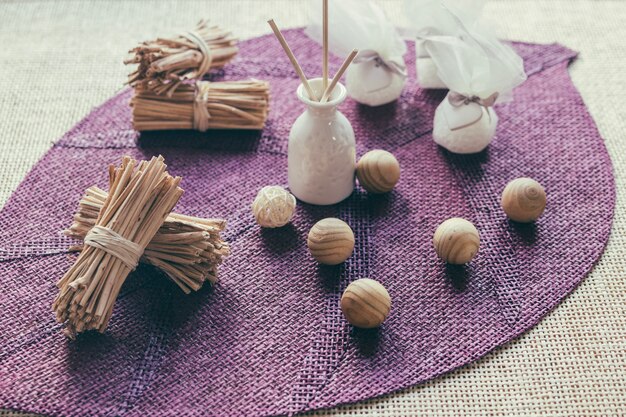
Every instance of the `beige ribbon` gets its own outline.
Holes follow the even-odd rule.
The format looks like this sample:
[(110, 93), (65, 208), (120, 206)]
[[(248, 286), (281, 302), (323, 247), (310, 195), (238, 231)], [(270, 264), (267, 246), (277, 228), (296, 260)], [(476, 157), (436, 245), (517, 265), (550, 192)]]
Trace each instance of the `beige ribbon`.
[(201, 132), (206, 132), (209, 128), (209, 120), (211, 116), (207, 108), (208, 99), (209, 99), (210, 82), (206, 81), (198, 81), (196, 84), (196, 91), (193, 106), (193, 128)]
[(196, 73), (188, 78), (200, 78), (210, 70), (212, 61), (212, 56), (210, 48), (204, 40), (201, 35), (194, 31), (190, 31), (182, 35), (188, 39), (196, 45), (202, 54), (202, 60)]
[(381, 66), (387, 70), (405, 78), (407, 77), (406, 66), (391, 59), (386, 60), (377, 52), (373, 50), (361, 50), (353, 62), (356, 63), (363, 63), (373, 61), (375, 61), (376, 65)]
[(108, 228), (96, 225), (88, 233), (84, 239), (84, 244), (104, 251), (119, 259), (133, 271), (138, 264), (139, 260), (143, 253), (142, 247), (135, 243), (126, 239), (112, 230)]
[[(495, 103), (498, 97), (499, 93), (496, 92), (491, 95), (485, 99), (481, 99), (480, 97), (476, 96), (468, 96), (458, 93), (450, 91), (448, 95), (448, 100), (450, 104), (454, 107), (460, 107), (464, 105), (469, 105), (473, 103), (477, 104), (485, 108), (489, 117), (491, 118), (489, 111), (489, 107), (492, 107)], [(478, 122), (482, 119), (483, 115), (482, 109), (477, 119), (473, 121), (460, 126), (454, 127), (449, 130), (453, 131), (459, 130), (472, 125)]]

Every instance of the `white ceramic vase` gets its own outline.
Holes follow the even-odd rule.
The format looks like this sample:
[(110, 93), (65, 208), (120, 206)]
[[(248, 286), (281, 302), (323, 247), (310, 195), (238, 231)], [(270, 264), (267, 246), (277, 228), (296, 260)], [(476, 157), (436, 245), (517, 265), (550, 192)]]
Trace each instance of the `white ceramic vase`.
[[(310, 204), (323, 205), (335, 204), (345, 199), (353, 192), (355, 180), (356, 156), (354, 131), (349, 121), (337, 108), (346, 98), (346, 88), (338, 82), (326, 104), (309, 99), (303, 84), (297, 88), (297, 96), (308, 108), (297, 118), (290, 131), (288, 150), (288, 181), (291, 192), (300, 200)], [(317, 97), (322, 96), (322, 78), (308, 80)]]
[(480, 152), (487, 147), (495, 135), (498, 119), (496, 112), (490, 107), (486, 108), (476, 103), (471, 103), (456, 107), (451, 104), (447, 96), (436, 109), (433, 125), (433, 138), (435, 142), (453, 153), (468, 154)]
[(351, 64), (348, 68), (346, 76), (346, 86), (348, 94), (351, 98), (360, 103), (370, 106), (380, 106), (397, 100), (400, 96), (403, 90), (407, 78), (389, 70), (374, 60), (364, 62)]
[(418, 85), (423, 89), (446, 89), (447, 87), (439, 77), (437, 73), (437, 68), (424, 46), (424, 41), (418, 39), (415, 41), (416, 55), (416, 69)]

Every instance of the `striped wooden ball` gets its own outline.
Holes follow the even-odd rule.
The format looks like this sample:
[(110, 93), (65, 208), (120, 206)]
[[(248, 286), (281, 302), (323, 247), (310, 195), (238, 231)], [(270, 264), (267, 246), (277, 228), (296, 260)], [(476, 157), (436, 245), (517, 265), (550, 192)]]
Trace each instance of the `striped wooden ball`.
[(364, 328), (374, 328), (380, 326), (385, 320), (389, 314), (391, 307), (391, 299), (389, 294), (385, 287), (378, 282), (368, 278), (362, 278), (353, 282), (347, 287), (342, 296), (340, 303), (341, 310), (349, 323), (357, 327)]
[(371, 150), (361, 157), (357, 165), (357, 175), (360, 185), (370, 193), (383, 193), (391, 191), (394, 188), (400, 177), (400, 166), (396, 158), (389, 152), (382, 150)]
[(326, 218), (316, 223), (311, 229), (308, 235), (307, 243), (310, 253), (318, 262), (328, 265), (336, 265), (345, 261), (353, 252), (355, 240), (353, 232), (349, 225), (341, 220), (336, 218)]
[(502, 208), (510, 219), (517, 222), (526, 223), (532, 222), (538, 219), (544, 211), (546, 204), (546, 193), (544, 188), (536, 181), (530, 178), (518, 178), (508, 183), (502, 194), (501, 201)]
[(433, 243), (438, 256), (447, 263), (460, 265), (471, 261), (479, 250), (480, 240), (479, 233), (475, 226), (470, 222), (461, 218), (450, 218), (439, 225), (435, 232), (433, 239)]

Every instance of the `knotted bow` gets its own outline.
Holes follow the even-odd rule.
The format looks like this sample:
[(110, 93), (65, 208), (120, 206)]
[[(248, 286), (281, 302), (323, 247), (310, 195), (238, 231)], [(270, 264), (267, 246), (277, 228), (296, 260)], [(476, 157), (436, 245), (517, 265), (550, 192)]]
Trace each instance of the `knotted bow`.
[(382, 66), (387, 70), (405, 78), (407, 77), (406, 67), (403, 63), (399, 63), (392, 59), (385, 59), (377, 52), (373, 50), (361, 50), (353, 62), (356, 63), (364, 63), (368, 62), (375, 61), (378, 66)]
[(481, 99), (480, 97), (476, 96), (469, 96), (451, 91), (448, 95), (448, 99), (451, 105), (455, 107), (459, 107), (462, 105), (467, 105), (471, 103), (475, 103), (480, 105), (486, 108), (494, 105), (499, 95), (497, 92), (491, 95), (485, 99)]
[[(460, 107), (465, 105), (469, 105), (473, 103), (477, 104), (485, 108), (489, 117), (491, 118), (488, 107), (493, 107), (500, 93), (496, 92), (484, 99), (477, 96), (468, 96), (463, 94), (450, 91), (448, 95), (448, 100), (450, 104), (454, 107)], [(480, 121), (483, 116), (483, 112), (481, 111), (478, 117), (473, 121), (457, 127), (451, 128), (451, 131), (459, 130), (472, 125)]]

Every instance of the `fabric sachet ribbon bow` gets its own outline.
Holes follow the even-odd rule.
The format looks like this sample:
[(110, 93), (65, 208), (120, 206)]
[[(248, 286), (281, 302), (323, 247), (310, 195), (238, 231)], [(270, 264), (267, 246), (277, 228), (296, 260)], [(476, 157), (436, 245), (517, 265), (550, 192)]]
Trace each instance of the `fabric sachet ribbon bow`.
[[(496, 92), (484, 99), (474, 95), (470, 96), (455, 92), (450, 91), (448, 95), (448, 100), (451, 105), (456, 108), (474, 103), (485, 108), (489, 117), (491, 117), (488, 108), (494, 105), (500, 93)], [(481, 120), (483, 116), (483, 112), (481, 111), (476, 118), (470, 122), (452, 128), (449, 130), (454, 131), (459, 130), (469, 126), (473, 125)]]
[(358, 64), (368, 62), (375, 61), (377, 65), (383, 67), (387, 70), (405, 78), (407, 77), (406, 66), (402, 63), (397, 62), (393, 59), (386, 59), (382, 57), (379, 53), (373, 50), (361, 50), (353, 62)]

